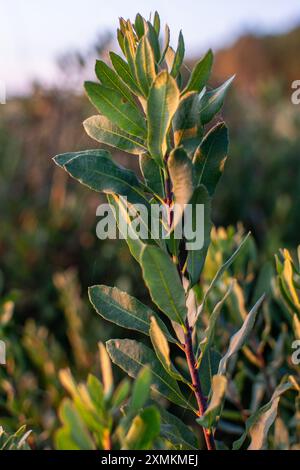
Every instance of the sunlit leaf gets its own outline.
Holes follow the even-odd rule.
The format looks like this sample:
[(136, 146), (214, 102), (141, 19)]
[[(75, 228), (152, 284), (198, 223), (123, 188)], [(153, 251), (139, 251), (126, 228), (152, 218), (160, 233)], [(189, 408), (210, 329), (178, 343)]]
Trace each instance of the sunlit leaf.
[(99, 142), (116, 148), (123, 151), (137, 155), (147, 151), (144, 141), (127, 133), (116, 126), (104, 116), (96, 115), (88, 118), (83, 123), (85, 130), (89, 136)]
[(150, 321), (151, 317), (155, 316), (160, 327), (166, 335), (169, 341), (175, 342), (164, 324), (149, 307), (145, 305), (135, 298), (115, 287), (111, 287), (103, 285), (89, 287), (89, 298), (97, 313), (107, 320), (113, 322), (121, 327), (138, 331), (149, 336)]
[(197, 419), (197, 422), (206, 428), (210, 429), (215, 426), (216, 422), (220, 415), (222, 408), (227, 385), (227, 379), (223, 376), (218, 375), (214, 375), (212, 379), (212, 394), (207, 408), (205, 412), (202, 416)]
[(233, 445), (233, 450), (238, 450), (243, 444), (248, 434), (251, 439), (251, 442), (247, 450), (260, 450), (265, 448), (267, 438), (270, 428), (274, 422), (277, 415), (277, 411), (281, 395), (291, 388), (292, 385), (288, 382), (280, 385), (276, 388), (269, 402), (257, 411), (247, 420), (245, 432)]
[(253, 328), (259, 308), (264, 300), (264, 294), (256, 303), (251, 310), (244, 321), (242, 326), (231, 338), (228, 350), (221, 360), (219, 366), (218, 374), (225, 374), (226, 372), (228, 360), (242, 348), (246, 341)]
[(179, 91), (175, 81), (166, 71), (162, 71), (155, 79), (151, 87), (148, 99), (147, 113), (148, 127), (148, 145), (151, 155), (157, 162), (159, 166), (163, 166), (163, 158), (167, 149), (167, 133), (173, 116), (177, 108), (179, 97)]
[(129, 101), (124, 98), (119, 92), (93, 82), (85, 82), (85, 89), (90, 100), (100, 113), (104, 115), (114, 124), (129, 134), (142, 138), (146, 138), (146, 126), (144, 118), (136, 106), (135, 106)]

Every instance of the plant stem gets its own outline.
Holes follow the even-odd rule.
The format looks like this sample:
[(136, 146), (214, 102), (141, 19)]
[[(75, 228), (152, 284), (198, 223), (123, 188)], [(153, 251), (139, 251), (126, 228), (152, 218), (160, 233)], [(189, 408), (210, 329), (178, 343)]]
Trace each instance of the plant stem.
[[(205, 411), (207, 406), (206, 399), (202, 392), (200, 380), (197, 369), (195, 357), (193, 349), (192, 338), (192, 329), (189, 325), (188, 320), (186, 320), (186, 324), (185, 343), (184, 348), (191, 378), (192, 380), (192, 384), (195, 396), (197, 401), (198, 407), (199, 416), (203, 415)], [(170, 177), (167, 166), (166, 165), (165, 174), (165, 192), (166, 204), (170, 207), (172, 203), (172, 187)], [(215, 450), (215, 445), (213, 436), (211, 430), (202, 427), (208, 451), (209, 450)], [(173, 222), (171, 213), (169, 220), (169, 225), (171, 228)], [(167, 164), (167, 155), (165, 160)]]
[[(200, 381), (199, 375), (197, 370), (195, 357), (193, 349), (192, 340), (192, 330), (189, 324), (186, 320), (186, 327), (187, 331), (185, 334), (185, 352), (190, 374), (192, 381), (193, 388), (195, 396), (198, 406), (199, 416), (203, 415), (206, 409), (207, 405), (206, 399), (203, 394)], [(210, 429), (202, 428), (208, 450), (215, 450), (215, 445), (213, 435)]]

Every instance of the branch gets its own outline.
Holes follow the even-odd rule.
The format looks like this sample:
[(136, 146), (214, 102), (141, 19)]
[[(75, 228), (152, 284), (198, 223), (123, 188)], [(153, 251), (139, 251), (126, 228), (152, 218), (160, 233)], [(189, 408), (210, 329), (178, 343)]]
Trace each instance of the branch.
[[(207, 407), (207, 403), (202, 391), (200, 380), (197, 368), (193, 349), (192, 340), (192, 330), (187, 320), (186, 323), (187, 332), (185, 335), (185, 352), (190, 374), (192, 381), (193, 388), (196, 399), (198, 406), (199, 416), (203, 415)], [(203, 431), (208, 451), (209, 450), (215, 450), (215, 444), (212, 431), (203, 427), (202, 429)]]

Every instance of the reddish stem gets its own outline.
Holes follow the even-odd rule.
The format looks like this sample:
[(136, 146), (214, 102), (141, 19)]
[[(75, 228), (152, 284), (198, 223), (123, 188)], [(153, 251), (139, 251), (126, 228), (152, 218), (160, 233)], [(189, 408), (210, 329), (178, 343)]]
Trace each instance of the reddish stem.
[[(199, 376), (196, 364), (192, 341), (192, 330), (187, 320), (186, 319), (186, 324), (187, 332), (185, 335), (185, 353), (190, 374), (192, 380), (192, 384), (198, 407), (199, 416), (203, 415), (207, 407), (206, 399), (203, 395)], [(165, 180), (165, 190), (166, 204), (170, 207), (172, 200), (172, 189), (171, 182), (168, 170), (167, 171), (167, 176)], [(205, 438), (206, 444), (208, 450), (215, 450), (215, 445), (213, 436), (211, 431), (203, 427), (203, 433)], [(172, 224), (172, 219), (170, 216), (169, 222), (169, 226), (173, 225)], [(166, 155), (166, 163), (168, 157)]]
[[(185, 335), (185, 352), (193, 387), (194, 393), (198, 406), (199, 416), (203, 415), (207, 407), (207, 403), (202, 391), (199, 375), (197, 370), (195, 357), (193, 349), (192, 340), (192, 330), (187, 321), (186, 324), (187, 332)], [(205, 438), (206, 444), (208, 450), (215, 450), (215, 445), (213, 436), (211, 431), (203, 427), (202, 429)]]

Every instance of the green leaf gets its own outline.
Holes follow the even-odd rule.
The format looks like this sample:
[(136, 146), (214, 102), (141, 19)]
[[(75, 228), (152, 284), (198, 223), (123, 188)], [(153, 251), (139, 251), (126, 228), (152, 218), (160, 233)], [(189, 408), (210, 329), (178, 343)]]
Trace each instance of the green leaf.
[(192, 72), (190, 77), (186, 88), (183, 93), (194, 91), (201, 92), (208, 80), (210, 76), (213, 62), (213, 54), (210, 49), (201, 60), (197, 63)]
[[(64, 399), (60, 407), (59, 414), (61, 420), (63, 424), (63, 428), (69, 444), (70, 442), (74, 443), (72, 448), (76, 448), (82, 450), (94, 450), (95, 446), (90, 436), (86, 427), (81, 419), (72, 402), (68, 399)], [(57, 446), (60, 450), (68, 450), (64, 447), (58, 447), (59, 446), (63, 445), (62, 435), (58, 433), (58, 437), (56, 437), (56, 442)]]
[(225, 96), (229, 87), (231, 84), (235, 76), (233, 76), (224, 83), (219, 87), (211, 91), (206, 92), (203, 97), (200, 104), (200, 119), (202, 124), (206, 124), (219, 112), (223, 105)]
[(160, 430), (160, 416), (157, 409), (153, 406), (154, 407), (149, 407), (142, 411), (139, 415), (135, 417), (132, 423), (127, 435), (126, 434), (125, 442), (122, 448), (124, 450), (147, 450), (153, 448), (153, 441), (159, 436)]
[(117, 40), (120, 47), (124, 55), (125, 55), (124, 41), (124, 37), (122, 32), (118, 27), (117, 32)]
[(135, 62), (136, 66), (136, 72), (138, 81), (140, 86), (143, 91), (144, 95), (147, 97), (149, 93), (149, 90), (156, 76), (156, 69), (154, 55), (151, 46), (147, 37), (143, 36), (138, 45), (137, 49)]
[(250, 235), (250, 231), (244, 238), (240, 244), (235, 251), (218, 270), (211, 282), (206, 292), (205, 293), (203, 301), (200, 309), (199, 314), (200, 316), (202, 312), (205, 307), (206, 303), (206, 301), (210, 293), (214, 288), (215, 286), (226, 270), (228, 270), (234, 261), (245, 245)]
[(226, 372), (228, 360), (242, 348), (247, 340), (249, 335), (253, 328), (256, 318), (258, 310), (262, 303), (264, 299), (264, 294), (255, 304), (249, 313), (244, 321), (242, 326), (231, 338), (228, 350), (221, 360), (219, 366), (218, 374), (221, 375), (225, 374)]
[(75, 443), (71, 435), (71, 431), (65, 428), (66, 427), (61, 427), (56, 431), (54, 435), (54, 439), (55, 449), (58, 450), (66, 450), (70, 451), (75, 450), (81, 450), (79, 446)]
[(159, 42), (158, 35), (155, 29), (149, 20), (147, 23), (147, 28), (146, 35), (150, 43), (152, 49), (154, 53), (155, 61), (157, 63), (159, 63), (160, 59), (160, 47)]
[(188, 152), (193, 154), (201, 141), (203, 133), (203, 128), (200, 122), (199, 111), (199, 101), (202, 98), (195, 92), (189, 92), (182, 96), (179, 103), (178, 108), (174, 116), (173, 120), (174, 142), (176, 146), (183, 145)]
[(135, 18), (134, 27), (135, 30), (139, 39), (144, 35), (144, 20), (142, 16), (138, 13)]
[(138, 95), (142, 94), (141, 93), (138, 86), (137, 85), (128, 65), (122, 58), (113, 52), (110, 52), (110, 56), (112, 64), (119, 77), (128, 87), (134, 94)]
[(138, 412), (145, 404), (149, 398), (150, 392), (150, 388), (152, 377), (151, 369), (147, 365), (141, 369), (135, 381), (134, 382), (131, 399), (130, 401), (129, 408), (131, 412)]
[(133, 137), (129, 134), (119, 128), (110, 121), (105, 116), (97, 115), (96, 116), (92, 116), (84, 121), (83, 124), (85, 130), (89, 136), (99, 142), (116, 148), (123, 151), (137, 155), (141, 154), (147, 150), (144, 141), (137, 137)]
[(205, 396), (209, 396), (211, 389), (212, 377), (218, 373), (218, 367), (222, 356), (218, 351), (212, 348), (206, 348), (202, 355), (201, 360), (198, 371), (199, 375), (201, 378), (201, 384), (202, 390)]
[(136, 106), (134, 99), (129, 89), (120, 79), (115, 71), (110, 68), (106, 63), (100, 60), (96, 60), (95, 72), (97, 77), (101, 82), (104, 85), (109, 88), (111, 88), (117, 91), (127, 100), (132, 103), (135, 108)]
[[(232, 291), (233, 286), (235, 281), (233, 281), (230, 285), (224, 296), (222, 297), (220, 301), (216, 303), (210, 316), (208, 321), (208, 325), (204, 333), (204, 337), (201, 342), (201, 351), (203, 355), (207, 348), (211, 347), (214, 337), (215, 329), (217, 321), (219, 318), (221, 310), (225, 302)], [(191, 326), (197, 321), (197, 317), (194, 322), (190, 322)]]
[(172, 118), (177, 108), (179, 99), (179, 91), (175, 80), (166, 71), (162, 71), (156, 78), (153, 83), (149, 93), (147, 114), (148, 126), (148, 145), (151, 155), (157, 162), (159, 166), (163, 166), (163, 158), (167, 150), (167, 135)]
[(153, 25), (157, 35), (158, 37), (160, 33), (160, 17), (157, 11), (155, 11), (153, 22)]
[(209, 404), (204, 414), (196, 420), (200, 425), (206, 428), (210, 429), (215, 426), (217, 420), (220, 416), (223, 405), (227, 384), (227, 380), (226, 377), (219, 375), (214, 375), (212, 379), (212, 396), (210, 400)]
[[(102, 417), (104, 415), (105, 409), (104, 391), (101, 383), (94, 375), (90, 374), (88, 376), (87, 385), (87, 389), (94, 406), (98, 415)], [(110, 388), (111, 390), (113, 386), (114, 385), (107, 382), (105, 384), (105, 390), (106, 388), (105, 394), (108, 390), (109, 392), (112, 391), (107, 388), (107, 384), (109, 384)], [(110, 370), (109, 373), (110, 375)]]
[(153, 301), (168, 317), (170, 319), (180, 324), (184, 325), (186, 314), (185, 295), (175, 264), (170, 260), (169, 256), (165, 252), (158, 248), (153, 246), (145, 246), (141, 256), (141, 263), (143, 271), (143, 276)]
[(172, 66), (171, 72), (170, 72), (173, 77), (176, 78), (180, 70), (181, 66), (183, 62), (185, 51), (184, 39), (183, 38), (182, 31), (180, 31), (179, 36), (177, 48)]
[(233, 450), (239, 450), (248, 435), (250, 436), (251, 440), (248, 450), (261, 450), (265, 448), (268, 433), (277, 415), (277, 411), (281, 395), (292, 388), (292, 384), (288, 382), (278, 386), (275, 390), (269, 402), (254, 413), (246, 422), (246, 428), (244, 433), (238, 440), (233, 443)]
[(210, 242), (210, 234), (212, 225), (211, 218), (211, 201), (207, 191), (205, 187), (202, 185), (195, 189), (192, 197), (190, 203), (193, 208), (193, 231), (197, 231), (196, 235), (199, 237), (199, 229), (196, 225), (197, 220), (195, 210), (197, 205), (204, 204), (204, 219), (203, 236), (204, 234), (203, 244), (202, 248), (198, 249), (188, 249), (187, 265), (187, 269), (189, 276), (191, 287), (198, 283), (200, 278), (201, 273), (204, 266), (205, 261), (207, 254), (208, 249)]
[(100, 113), (106, 116), (109, 120), (129, 134), (142, 138), (146, 138), (146, 127), (144, 118), (136, 106), (132, 105), (132, 103), (127, 100), (117, 91), (92, 82), (85, 82), (85, 88), (88, 96), (93, 105), (97, 108)]
[(148, 202), (143, 192), (140, 187), (140, 184), (134, 172), (117, 165), (109, 158), (104, 157), (100, 158), (92, 154), (86, 153), (88, 154), (81, 154), (66, 163), (64, 167), (72, 177), (79, 180), (83, 184), (96, 191), (101, 191), (105, 193), (116, 193), (127, 197), (131, 203), (143, 203)]
[(109, 340), (106, 344), (108, 352), (113, 362), (126, 372), (131, 377), (136, 378), (140, 370), (147, 364), (150, 366), (152, 373), (152, 381), (151, 388), (156, 391), (169, 400), (176, 404), (185, 408), (193, 409), (189, 402), (186, 401), (181, 392), (176, 381), (168, 375), (162, 366), (157, 360), (155, 355), (152, 350), (137, 341), (126, 339), (119, 339), (115, 340)]
[(196, 184), (203, 184), (207, 189), (210, 196), (214, 194), (218, 182), (224, 170), (224, 166), (227, 158), (228, 146), (228, 131), (226, 126), (223, 122), (218, 124), (208, 132), (203, 141), (196, 151), (193, 161), (194, 164)]
[(168, 440), (177, 448), (180, 450), (194, 450), (198, 448), (198, 443), (196, 438), (192, 430), (187, 426), (178, 418), (174, 415), (165, 410), (164, 408), (160, 407), (159, 410), (161, 418), (161, 434)]
[(141, 172), (144, 178), (146, 184), (154, 193), (163, 198), (164, 196), (164, 184), (161, 170), (155, 161), (150, 156), (145, 153), (140, 155), (139, 161)]
[(176, 369), (172, 363), (170, 357), (170, 350), (168, 342), (165, 335), (161, 329), (155, 317), (152, 315), (149, 333), (154, 350), (159, 360), (166, 371), (169, 375), (175, 379), (189, 384)]
[(115, 287), (111, 287), (103, 285), (97, 285), (89, 288), (88, 292), (90, 301), (97, 312), (100, 315), (105, 319), (125, 328), (137, 331), (146, 335), (149, 335), (150, 322), (151, 317), (156, 317), (158, 323), (163, 331), (166, 335), (169, 341), (176, 343), (176, 340), (173, 339), (164, 323), (161, 321), (149, 307), (145, 305), (135, 298)]
[(56, 155), (53, 159), (54, 161), (59, 167), (64, 168), (64, 165), (74, 158), (75, 158), (82, 155), (92, 155), (99, 158), (111, 158), (111, 156), (109, 152), (105, 150), (101, 149), (92, 149), (90, 150), (81, 151), (75, 152), (69, 152), (61, 154)]
[(129, 216), (129, 211), (134, 209), (134, 205), (130, 207), (127, 200), (114, 194), (107, 196), (108, 202), (115, 212), (115, 216), (118, 226), (118, 228), (122, 236), (125, 240), (133, 257), (139, 262), (142, 250), (146, 244), (144, 239), (143, 241), (137, 231), (135, 226), (131, 220)]
[(118, 409), (127, 398), (129, 394), (130, 390), (130, 383), (128, 379), (126, 378), (121, 381), (117, 387), (113, 395), (112, 399), (112, 403), (114, 407)]

